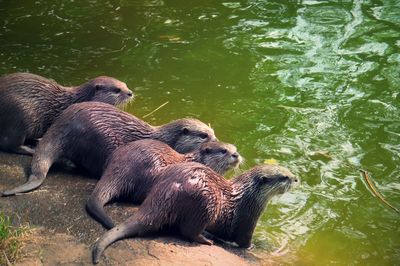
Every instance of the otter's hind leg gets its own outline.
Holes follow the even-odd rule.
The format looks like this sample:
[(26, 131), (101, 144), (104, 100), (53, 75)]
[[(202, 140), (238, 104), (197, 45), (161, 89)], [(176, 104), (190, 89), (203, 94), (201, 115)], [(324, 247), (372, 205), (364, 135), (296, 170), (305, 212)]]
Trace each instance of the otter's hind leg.
[[(22, 118), (23, 114), (19, 111), (15, 110), (14, 106), (4, 108), (4, 106), (0, 106), (0, 149), (9, 152), (26, 155), (31, 155), (34, 153), (34, 149), (28, 148), (30, 147), (24, 145), (28, 133), (26, 124)], [(11, 113), (10, 110), (14, 110)]]
[(171, 214), (173, 207), (176, 206), (176, 199), (177, 201), (176, 193), (171, 197), (168, 187), (160, 192), (159, 189), (153, 189), (140, 207), (138, 211), (124, 222), (105, 233), (95, 244), (92, 250), (92, 259), (94, 264), (98, 263), (101, 255), (108, 246), (117, 241), (124, 238), (137, 236), (152, 232), (156, 232), (166, 225), (173, 225), (176, 221), (176, 216)]
[[(112, 158), (109, 163), (103, 174), (89, 198), (86, 204), (86, 209), (89, 214), (106, 228), (109, 229), (115, 226), (114, 225), (110, 217), (105, 213), (104, 207), (106, 204), (115, 199), (131, 197), (132, 201), (137, 202), (137, 196), (135, 199), (136, 177), (133, 170), (131, 174), (128, 170), (132, 170), (129, 161), (121, 161), (125, 158), (120, 158)], [(112, 166), (118, 164), (123, 165), (116, 168)], [(146, 187), (146, 183), (141, 185)]]
[(33, 155), (35, 151), (34, 149), (29, 147), (25, 145), (22, 145), (20, 146), (16, 149), (13, 151), (16, 153), (24, 155), (31, 155), (31, 156)]
[(191, 241), (207, 245), (213, 245), (213, 241), (209, 239), (202, 235), (202, 233), (205, 229), (206, 225), (206, 221), (205, 221), (201, 219), (196, 219), (190, 214), (186, 217), (185, 221), (180, 222), (180, 230), (182, 235)]
[(86, 209), (89, 214), (97, 221), (102, 224), (105, 228), (109, 229), (114, 227), (114, 224), (110, 217), (107, 215), (103, 207), (118, 194), (117, 187), (115, 184), (108, 184), (103, 177), (102, 177), (96, 186), (94, 190), (90, 196), (86, 204)]
[(117, 241), (125, 238), (132, 237), (158, 231), (159, 228), (152, 223), (147, 221), (148, 219), (141, 215), (140, 210), (121, 224), (106, 232), (94, 245), (92, 249), (92, 260), (94, 264), (98, 263), (101, 256), (104, 251), (108, 246)]
[(38, 147), (36, 152), (33, 157), (31, 167), (32, 167), (31, 174), (28, 179), (28, 181), (24, 184), (7, 191), (2, 192), (2, 196), (9, 196), (14, 195), (18, 193), (23, 193), (31, 191), (39, 187), (43, 183), (50, 168), (54, 161), (58, 158), (61, 151), (60, 145), (59, 145), (57, 140), (55, 141), (44, 141), (40, 143)]
[(0, 135), (0, 149), (4, 151), (9, 152), (25, 155), (33, 155), (34, 151), (35, 150), (27, 146), (23, 145), (26, 137), (24, 130), (19, 131), (17, 127), (16, 129), (10, 130), (5, 129), (1, 130)]

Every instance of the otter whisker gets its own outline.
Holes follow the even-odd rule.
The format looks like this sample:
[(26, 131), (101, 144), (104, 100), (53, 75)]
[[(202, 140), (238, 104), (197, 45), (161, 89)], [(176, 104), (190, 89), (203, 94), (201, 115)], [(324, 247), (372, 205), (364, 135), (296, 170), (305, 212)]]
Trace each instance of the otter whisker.
[(243, 172), (240, 168), (236, 167), (232, 169), (234, 170), (233, 171), (235, 175), (238, 175)]
[(242, 156), (242, 161), (240, 165), (241, 165), (242, 168), (248, 169), (249, 167), (248, 161), (243, 157)]

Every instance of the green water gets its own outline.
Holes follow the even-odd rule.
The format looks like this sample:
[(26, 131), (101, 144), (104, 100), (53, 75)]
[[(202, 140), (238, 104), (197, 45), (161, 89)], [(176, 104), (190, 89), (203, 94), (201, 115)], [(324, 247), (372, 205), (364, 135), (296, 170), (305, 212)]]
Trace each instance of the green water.
[(259, 223), (254, 238), (255, 248), (252, 252), (265, 259), (284, 264), (311, 265), (391, 265), (400, 264), (400, 215), (385, 207), (370, 193), (356, 169), (361, 168), (369, 171), (379, 191), (394, 205), (400, 208), (400, 1), (266, 1), (260, 0), (231, 2), (182, 0), (58, 1), (50, 0), (24, 1), (0, 0), (0, 73), (27, 71), (50, 77), (63, 84), (78, 84), (97, 75), (110, 75), (125, 81), (136, 93), (137, 97), (127, 110), (141, 117), (168, 100), (167, 105), (146, 120), (157, 125), (184, 116), (194, 116), (212, 125), (220, 139), (236, 144), (247, 161), (245, 169), (272, 157), (302, 177), (302, 184), (293, 191), (272, 201)]

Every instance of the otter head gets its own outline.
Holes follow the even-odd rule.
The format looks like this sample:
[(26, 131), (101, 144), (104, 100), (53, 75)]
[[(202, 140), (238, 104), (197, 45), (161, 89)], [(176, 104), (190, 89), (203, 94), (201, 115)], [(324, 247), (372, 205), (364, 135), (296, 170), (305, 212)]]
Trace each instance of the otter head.
[(132, 92), (125, 83), (113, 78), (105, 76), (101, 76), (93, 79), (84, 84), (83, 88), (91, 91), (93, 96), (91, 97), (91, 101), (95, 101), (107, 103), (113, 105), (117, 105), (122, 104), (130, 100), (133, 96)]
[(275, 195), (282, 194), (288, 191), (294, 183), (298, 182), (298, 178), (293, 174), (286, 168), (278, 165), (269, 164), (265, 164), (254, 167), (250, 171), (250, 177), (254, 185), (257, 189), (260, 198), (269, 199)]
[(243, 161), (241, 155), (237, 152), (237, 148), (233, 145), (217, 141), (212, 141), (214, 142), (209, 142), (202, 144), (200, 150), (195, 152), (198, 158), (198, 162), (199, 162), (209, 167), (218, 173), (223, 175), (227, 171), (231, 169), (239, 166), (239, 164)]
[(293, 183), (298, 182), (298, 178), (287, 169), (277, 165), (259, 165), (247, 171), (233, 180), (234, 192), (230, 201), (230, 204), (234, 206), (234, 211), (232, 215), (231, 228), (229, 229), (231, 238), (241, 247), (248, 248), (251, 244), (251, 239), (258, 220), (268, 202), (273, 196), (284, 193), (289, 190)]
[(204, 143), (217, 140), (214, 133), (213, 129), (208, 126), (202, 122), (196, 119), (188, 118), (176, 120), (162, 126), (158, 127), (157, 134), (158, 135), (157, 139), (161, 141), (166, 143), (179, 153), (188, 153), (198, 149), (200, 149), (201, 145)]
[(235, 190), (242, 194), (238, 203), (243, 206), (241, 208), (245, 213), (250, 206), (257, 214), (253, 214), (254, 217), (260, 215), (267, 203), (273, 196), (284, 193), (289, 190), (294, 183), (298, 182), (298, 178), (286, 168), (278, 165), (266, 164), (256, 166), (233, 179)]

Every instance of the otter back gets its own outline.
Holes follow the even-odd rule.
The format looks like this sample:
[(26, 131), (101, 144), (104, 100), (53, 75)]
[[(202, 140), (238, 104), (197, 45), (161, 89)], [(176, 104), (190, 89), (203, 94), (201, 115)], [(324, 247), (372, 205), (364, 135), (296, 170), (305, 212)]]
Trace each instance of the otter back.
[(109, 77), (98, 77), (80, 86), (68, 88), (60, 85), (53, 81), (37, 75), (26, 73), (16, 73), (0, 77), (0, 149), (6, 151), (27, 154), (32, 154), (34, 150), (24, 145), (25, 141), (40, 138), (61, 112), (73, 103), (88, 101), (100, 101), (112, 104), (117, 104), (125, 102), (132, 96), (132, 92), (126, 87), (126, 84)]
[(64, 111), (43, 137), (39, 144), (32, 160), (32, 172), (27, 183), (14, 189), (3, 192), (3, 195), (13, 195), (17, 193), (27, 192), (40, 186), (46, 176), (51, 165), (60, 157), (66, 157), (85, 168), (96, 177), (100, 177), (112, 152), (120, 145), (140, 139), (155, 139), (164, 142), (178, 151), (190, 152), (199, 148), (203, 143), (216, 140), (213, 130), (199, 120), (193, 119), (180, 119), (161, 126), (155, 127), (150, 125), (130, 114), (122, 111), (108, 104), (97, 102), (87, 102), (72, 105)]

